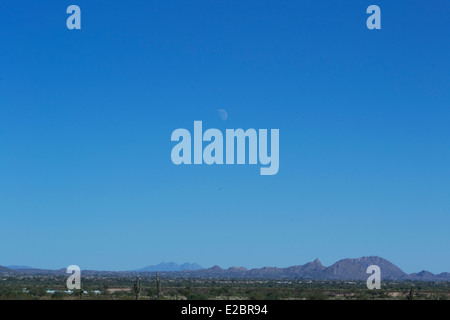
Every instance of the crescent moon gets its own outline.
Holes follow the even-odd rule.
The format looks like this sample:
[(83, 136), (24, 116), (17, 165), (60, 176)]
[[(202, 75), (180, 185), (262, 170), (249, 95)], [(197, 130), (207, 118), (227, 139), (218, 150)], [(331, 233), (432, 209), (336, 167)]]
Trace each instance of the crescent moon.
[(228, 117), (228, 114), (226, 110), (222, 109), (218, 109), (217, 111), (220, 118), (224, 121), (226, 121)]

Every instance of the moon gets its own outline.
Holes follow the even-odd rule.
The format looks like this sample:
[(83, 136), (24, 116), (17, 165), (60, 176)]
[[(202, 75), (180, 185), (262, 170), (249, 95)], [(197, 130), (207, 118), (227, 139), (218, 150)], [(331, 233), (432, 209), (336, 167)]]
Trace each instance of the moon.
[(218, 109), (217, 111), (220, 118), (224, 121), (226, 121), (228, 117), (228, 114), (226, 110), (222, 109)]

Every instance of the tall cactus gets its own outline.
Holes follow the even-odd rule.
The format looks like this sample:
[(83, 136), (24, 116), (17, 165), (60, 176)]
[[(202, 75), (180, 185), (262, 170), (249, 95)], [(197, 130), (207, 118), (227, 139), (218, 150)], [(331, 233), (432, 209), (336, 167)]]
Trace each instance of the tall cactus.
[(142, 288), (140, 284), (140, 278), (138, 277), (136, 277), (136, 283), (134, 285), (134, 291), (136, 296), (136, 300), (139, 300), (139, 296)]
[(410, 292), (408, 293), (406, 297), (407, 297), (407, 300), (413, 300), (414, 292), (413, 286), (410, 287)]
[(157, 294), (158, 300), (160, 299), (161, 295), (161, 281), (158, 277), (158, 272), (156, 272), (156, 280)]

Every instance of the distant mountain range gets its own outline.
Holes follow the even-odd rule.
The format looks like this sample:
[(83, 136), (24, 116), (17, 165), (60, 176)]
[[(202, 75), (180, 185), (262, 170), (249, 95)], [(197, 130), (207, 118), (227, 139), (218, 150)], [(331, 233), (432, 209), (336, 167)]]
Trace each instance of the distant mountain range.
[(203, 267), (198, 264), (194, 263), (184, 263), (180, 265), (174, 262), (162, 262), (161, 264), (147, 266), (145, 267), (134, 271), (142, 272), (146, 272), (165, 271), (178, 271), (193, 270), (197, 270), (204, 269)]
[(9, 269), (18, 270), (33, 269), (32, 267), (24, 266), (11, 265), (9, 266), (4, 266)]
[[(382, 281), (387, 280), (406, 281), (410, 280), (419, 281), (450, 281), (450, 273), (446, 272), (436, 274), (426, 271), (422, 271), (417, 273), (407, 274), (399, 268), (387, 260), (376, 256), (371, 256), (352, 259), (344, 259), (339, 261), (328, 267), (323, 266), (321, 262), (317, 259), (302, 265), (293, 266), (284, 268), (268, 267), (249, 269), (242, 267), (232, 267), (225, 269), (218, 266), (214, 266), (206, 269), (195, 263), (185, 263), (180, 265), (176, 263), (172, 262), (149, 266), (133, 271), (116, 271), (118, 272), (104, 271), (82, 270), (82, 273), (93, 275), (127, 275), (144, 274), (158, 271), (162, 277), (210, 278), (261, 279), (305, 279), (328, 280), (366, 280), (369, 276), (366, 272), (368, 266), (372, 265), (376, 265), (380, 267)], [(46, 270), (30, 268), (8, 268), (0, 266), (0, 273), (21, 274), (19, 273), (48, 274), (65, 274), (66, 269), (52, 270)]]
[[(373, 265), (379, 266), (381, 271), (381, 279), (388, 280), (442, 281), (450, 281), (450, 273), (444, 272), (437, 275), (427, 271), (422, 271), (418, 273), (407, 274), (388, 260), (375, 256), (352, 259), (344, 259), (339, 261), (328, 267), (323, 266), (321, 262), (317, 259), (302, 265), (293, 266), (285, 268), (269, 267), (257, 268), (248, 270), (242, 267), (231, 267), (227, 269), (223, 269), (217, 265), (210, 268), (193, 271), (186, 271), (182, 272), (182, 276), (189, 277), (216, 278), (249, 278), (272, 279), (305, 279), (328, 280), (366, 280), (370, 276), (366, 272), (368, 266)], [(169, 273), (167, 274), (174, 276), (177, 274)]]

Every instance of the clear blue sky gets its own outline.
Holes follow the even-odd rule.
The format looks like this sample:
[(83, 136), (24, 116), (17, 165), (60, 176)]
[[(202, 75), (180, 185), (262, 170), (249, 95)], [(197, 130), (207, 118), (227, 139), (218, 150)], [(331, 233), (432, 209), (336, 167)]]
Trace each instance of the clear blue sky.
[[(45, 268), (61, 268), (75, 263), (83, 269), (126, 270), (166, 261), (196, 262), (206, 267), (214, 265), (255, 267), (301, 265), (318, 257), (326, 266), (342, 258), (380, 255), (410, 273), (424, 269), (434, 272), (450, 271), (450, 7), (447, 0), (419, 1), (235, 1), (110, 1), (52, 1), (1, 1), (0, 9), (0, 265), (26, 265)], [(280, 130), (280, 169), (276, 176), (260, 176), (259, 165), (229, 166), (175, 166), (170, 159), (172, 131), (178, 128), (193, 130), (193, 120), (202, 120), (204, 128), (276, 128)], [(382, 7), (382, 30), (367, 30), (365, 9), (373, 3)], [(82, 30), (66, 29), (66, 8), (73, 3), (82, 7)], [(216, 112), (222, 107), (230, 116), (224, 122)]]

